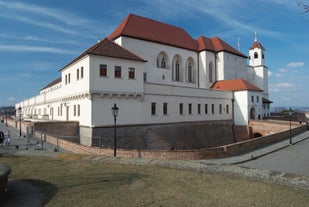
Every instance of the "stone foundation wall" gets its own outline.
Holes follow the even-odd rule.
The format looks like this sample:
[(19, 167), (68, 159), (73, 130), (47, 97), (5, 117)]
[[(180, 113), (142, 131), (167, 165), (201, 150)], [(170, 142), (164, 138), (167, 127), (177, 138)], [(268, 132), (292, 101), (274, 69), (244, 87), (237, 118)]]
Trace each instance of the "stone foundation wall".
[[(135, 158), (158, 159), (183, 160), (193, 160), (204, 159), (219, 158), (237, 155), (251, 151), (274, 143), (286, 139), (288, 139), (290, 134), (288, 130), (277, 134), (269, 135), (264, 137), (251, 139), (245, 141), (239, 142), (217, 147), (201, 149), (191, 150), (151, 150), (129, 149), (117, 149), (117, 157), (131, 157)], [(68, 150), (77, 153), (81, 154), (92, 155), (113, 156), (113, 148), (99, 147), (87, 146), (81, 145), (46, 134), (46, 141)], [(304, 124), (293, 129), (292, 130), (292, 135), (295, 135), (304, 132), (307, 128)], [(36, 134), (36, 136), (40, 137), (40, 133)]]
[[(155, 150), (181, 150), (196, 149), (209, 148), (229, 144), (234, 142), (233, 130), (230, 121), (218, 121), (214, 122), (204, 122), (192, 123), (174, 124), (127, 126), (117, 126), (117, 147), (124, 149)], [(108, 147), (113, 147), (114, 127), (103, 127), (101, 128), (93, 128), (92, 131), (92, 146), (99, 146), (99, 138), (110, 138), (109, 141), (102, 144)], [(82, 132), (87, 132), (88, 134), (91, 130), (81, 127), (81, 140), (84, 139)]]
[(79, 135), (79, 122), (62, 122), (58, 121), (56, 122), (32, 122), (32, 125), (36, 131), (42, 131), (48, 133), (56, 134), (60, 136), (65, 136), (78, 137)]

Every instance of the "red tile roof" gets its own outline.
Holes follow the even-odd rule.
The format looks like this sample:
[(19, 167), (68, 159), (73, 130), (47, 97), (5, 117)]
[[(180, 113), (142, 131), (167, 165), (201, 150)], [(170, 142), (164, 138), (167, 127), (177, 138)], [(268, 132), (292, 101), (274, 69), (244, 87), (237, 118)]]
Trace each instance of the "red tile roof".
[(139, 16), (133, 14), (129, 14), (117, 28), (110, 34), (109, 39), (114, 40), (119, 37), (122, 36), (130, 37), (159, 43), (186, 49), (196, 51), (198, 48), (198, 44), (184, 29), (164, 23), (147, 18)]
[(197, 40), (199, 44), (199, 46), (198, 50), (200, 51), (207, 50), (215, 52), (219, 52), (224, 51), (247, 58), (247, 56), (237, 50), (224, 41), (218, 37), (208, 38), (209, 37), (200, 36)]
[(107, 38), (106, 38), (101, 41), (100, 41), (88, 49), (68, 64), (63, 68), (61, 70), (68, 66), (69, 65), (75, 62), (84, 56), (88, 54), (103, 56), (117, 58), (131, 60), (147, 62), (147, 61), (136, 55)]
[(114, 31), (110, 34), (109, 39), (114, 40), (119, 37), (122, 36), (130, 37), (159, 43), (177, 47), (191, 50), (196, 51), (200, 51), (207, 50), (217, 52), (225, 51), (247, 58), (247, 56), (243, 54), (219, 38), (218, 37), (210, 38), (204, 37), (202, 36), (195, 40), (183, 29), (175, 26), (132, 14), (129, 14)]
[(262, 45), (262, 44), (257, 41), (254, 41), (254, 42), (249, 49), (251, 50), (252, 49), (257, 48), (265, 50), (265, 49)]
[(57, 79), (53, 81), (48, 84), (43, 88), (40, 90), (43, 90), (57, 84), (61, 82), (62, 78), (60, 77), (61, 78), (57, 78)]
[(215, 90), (220, 90), (237, 91), (241, 91), (245, 90), (256, 91), (262, 92), (263, 90), (250, 83), (249, 82), (242, 79), (233, 79), (231, 80), (224, 80), (215, 82), (211, 88)]

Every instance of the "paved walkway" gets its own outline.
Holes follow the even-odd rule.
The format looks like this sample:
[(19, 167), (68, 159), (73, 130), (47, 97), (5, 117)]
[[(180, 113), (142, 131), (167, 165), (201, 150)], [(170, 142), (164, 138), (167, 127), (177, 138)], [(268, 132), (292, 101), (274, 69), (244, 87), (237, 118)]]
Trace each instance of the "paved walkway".
[[(295, 145), (290, 146), (289, 142), (289, 138), (285, 140), (281, 141), (263, 148), (247, 153), (236, 156), (226, 158), (216, 159), (209, 159), (202, 162), (204, 162), (210, 164), (210, 163), (215, 164), (221, 164), (230, 165), (243, 163), (248, 161), (257, 159), (261, 157), (272, 153), (285, 148), (289, 147), (293, 147)], [(295, 144), (303, 141), (307, 139), (309, 139), (309, 130), (308, 130), (303, 133), (296, 136), (292, 137), (292, 143)]]
[(5, 154), (26, 155), (56, 157), (59, 153), (60, 152), (69, 152), (66, 150), (58, 147), (54, 145), (36, 138), (28, 138), (23, 132), (21, 137), (20, 135), (19, 137), (19, 130), (10, 126), (6, 127), (5, 123), (1, 123), (0, 126), (0, 130), (4, 133), (9, 132), (11, 136), (10, 142), (10, 146), (5, 146), (5, 140), (3, 144), (0, 144), (0, 154)]

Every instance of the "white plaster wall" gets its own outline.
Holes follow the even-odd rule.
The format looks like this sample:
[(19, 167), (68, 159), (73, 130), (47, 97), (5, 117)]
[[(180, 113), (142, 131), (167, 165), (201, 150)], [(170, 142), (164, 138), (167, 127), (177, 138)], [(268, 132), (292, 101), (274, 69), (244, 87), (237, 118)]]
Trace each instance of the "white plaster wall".
[[(61, 96), (64, 97), (75, 95), (78, 95), (82, 93), (87, 93), (89, 90), (90, 74), (90, 70), (89, 66), (90, 58), (87, 54), (86, 56), (72, 64), (61, 70), (62, 81), (61, 84), (62, 85), (61, 90)], [(79, 68), (83, 67), (84, 73), (83, 75), (84, 77), (77, 80), (76, 72)], [(67, 75), (70, 74), (70, 83), (65, 84), (65, 75)]]
[[(217, 71), (216, 64), (215, 53), (208, 51), (203, 51), (199, 53), (200, 73), (200, 88), (204, 88), (208, 89), (212, 86), (215, 81)], [(214, 82), (209, 82), (209, 66), (210, 62), (213, 62), (213, 78)]]
[(234, 117), (235, 125), (247, 125), (249, 120), (248, 101), (248, 91), (238, 91), (234, 92), (234, 101), (235, 99), (234, 112), (235, 110)]
[[(124, 92), (143, 93), (143, 72), (144, 62), (140, 62), (136, 61), (104, 57), (100, 56), (91, 56), (90, 63), (91, 72), (90, 73), (91, 78), (90, 84), (90, 88), (91, 92), (96, 92), (100, 93), (109, 92)], [(100, 77), (99, 72), (100, 64), (104, 64), (107, 65), (107, 77)], [(121, 78), (114, 78), (114, 66), (121, 66)], [(128, 70), (129, 66), (135, 68), (135, 79), (128, 79)]]
[[(185, 69), (188, 58), (192, 58), (194, 62), (194, 68), (196, 72), (198, 67), (197, 56), (197, 52), (183, 49), (161, 44), (140, 40), (127, 37), (121, 37), (114, 41), (129, 50), (138, 55), (148, 61), (144, 65), (144, 72), (147, 73), (147, 82), (182, 86), (197, 87), (197, 72), (194, 73), (195, 77), (195, 83), (188, 83), (184, 80), (186, 80), (186, 71)], [(182, 81), (177, 82), (172, 80), (172, 61), (175, 55), (179, 55), (182, 60), (181, 66), (182, 74)], [(157, 66), (157, 58), (158, 54), (163, 51), (168, 55), (168, 59), (166, 63), (167, 65), (167, 69), (159, 68)]]
[(218, 75), (217, 73), (218, 80), (228, 80), (240, 78), (247, 80), (246, 62), (246, 58), (241, 57), (230, 53), (224, 52), (219, 52), (217, 56), (217, 66)]
[[(249, 54), (250, 58), (249, 61), (249, 65), (254, 66), (266, 65), (265, 64), (265, 56), (263, 60), (262, 55), (264, 51), (258, 48), (253, 48), (255, 49), (249, 50)], [(257, 52), (258, 54), (258, 58), (254, 58), (254, 53)]]

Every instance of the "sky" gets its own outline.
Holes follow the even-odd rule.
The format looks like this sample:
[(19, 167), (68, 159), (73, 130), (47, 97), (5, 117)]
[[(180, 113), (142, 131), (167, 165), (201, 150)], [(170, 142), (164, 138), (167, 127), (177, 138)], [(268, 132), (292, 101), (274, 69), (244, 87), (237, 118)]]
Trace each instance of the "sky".
[[(25, 0), (21, 1), (9, 0), (0, 0), (0, 61), (1, 65), (0, 76), (0, 106), (8, 106), (13, 105), (25, 99), (38, 95), (40, 90), (61, 75), (59, 70), (99, 40), (104, 38), (111, 34), (127, 15), (131, 13), (163, 22), (183, 28), (194, 38), (201, 36), (212, 37), (218, 36), (232, 46), (238, 49), (238, 38), (241, 52), (248, 55), (248, 51), (254, 40), (256, 32), (258, 41), (265, 47), (265, 63), (269, 70), (269, 97), (273, 107), (280, 106), (284, 107), (303, 106), (309, 106), (309, 94), (308, 90), (309, 76), (309, 12), (305, 13), (294, 0), (256, 0), (252, 1), (242, 0), (130, 0), (51, 0)], [(309, 5), (309, 0), (299, 1)]]

